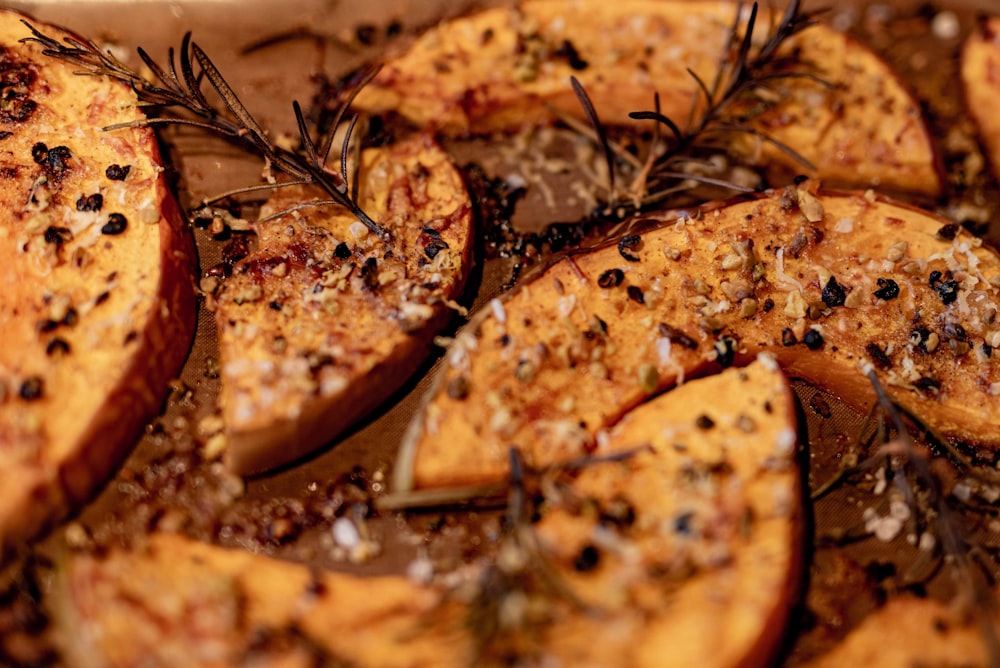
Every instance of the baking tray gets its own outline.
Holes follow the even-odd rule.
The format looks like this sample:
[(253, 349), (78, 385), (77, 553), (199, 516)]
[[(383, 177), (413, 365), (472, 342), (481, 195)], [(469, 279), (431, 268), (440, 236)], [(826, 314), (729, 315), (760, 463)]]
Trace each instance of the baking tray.
[[(397, 445), (428, 384), (438, 360), (432, 357), (417, 376), (355, 429), (317, 454), (274, 473), (244, 480), (227, 474), (221, 464), (201, 457), (215, 415), (217, 352), (211, 313), (201, 309), (196, 343), (161, 416), (152, 421), (124, 466), (86, 509), (43, 541), (38, 555), (66, 544), (97, 548), (125, 545), (152, 530), (178, 530), (202, 540), (330, 569), (364, 574), (401, 573), (419, 555), (429, 555), (441, 572), (487, 555), (501, 530), (497, 511), (397, 515), (372, 513), (366, 501), (386, 491)], [(497, 2), (370, 0), (366, 3), (316, 0), (253, 0), (113, 2), (56, 0), (39, 2), (10, 2), (6, 5), (117, 47), (125, 55), (141, 46), (160, 61), (188, 30), (221, 70), (247, 106), (272, 133), (294, 132), (291, 100), (311, 104), (321, 87), (442, 19)], [(859, 522), (862, 491), (849, 487), (808, 506), (813, 542), (808, 581), (782, 661), (790, 667), (822, 653), (899, 589), (897, 576), (912, 566), (915, 554), (902, 538), (889, 544), (868, 540), (847, 544), (826, 539)], [(992, 7), (990, 0), (959, 0), (933, 4), (900, 0), (884, 3), (841, 2), (825, 17), (863, 39), (890, 61), (925, 103), (939, 138), (952, 128), (968, 133), (955, 71), (956, 51), (978, 16)], [(262, 163), (194, 130), (173, 128), (162, 133), (182, 204), (189, 209), (211, 195), (259, 181)], [(832, 475), (864, 419), (822, 392), (802, 383), (796, 385), (808, 438), (809, 484), (812, 488)], [(12, 652), (2, 638), (27, 638), (26, 654), (59, 662), (48, 650), (43, 623), (10, 622), (25, 591), (7, 592), (0, 620), (0, 658)], [(483, 261), (465, 301), (473, 312), (500, 291), (511, 275), (511, 261), (495, 258)], [(954, 190), (940, 201), (918, 203), (951, 214), (958, 203), (973, 204), (990, 219), (997, 208), (996, 185), (983, 179), (973, 189)], [(362, 559), (336, 547), (329, 529), (334, 518), (349, 512), (378, 548)], [(547, 221), (572, 219), (574, 212), (548, 206), (530, 193), (514, 218), (522, 230), (539, 230)], [(459, 162), (478, 160), (500, 175), (515, 167), (481, 143), (451, 145)], [(230, 237), (195, 226), (202, 272), (216, 264)], [(947, 578), (938, 576), (907, 589), (946, 599), (952, 592)], [(932, 34), (933, 21), (946, 9), (959, 20), (959, 32), (943, 39)], [(984, 224), (981, 230), (990, 241), (998, 232)], [(994, 465), (991, 453), (978, 453), (985, 465)], [(1000, 576), (1000, 567), (991, 563), (993, 578)], [(984, 540), (1000, 541), (987, 531)]]

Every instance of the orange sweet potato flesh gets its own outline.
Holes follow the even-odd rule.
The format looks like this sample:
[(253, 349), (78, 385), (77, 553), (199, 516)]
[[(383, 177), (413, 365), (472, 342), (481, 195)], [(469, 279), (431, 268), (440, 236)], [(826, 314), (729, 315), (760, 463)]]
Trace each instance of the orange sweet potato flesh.
[[(776, 651), (800, 573), (801, 532), (794, 403), (789, 385), (772, 360), (690, 383), (635, 410), (604, 437), (599, 455), (637, 451), (625, 459), (592, 465), (567, 484), (569, 505), (555, 501), (533, 529), (539, 548), (574, 599), (529, 590), (545, 608), (547, 622), (541, 627), (505, 614), (499, 624), (476, 624), (486, 606), (502, 607), (522, 590), (487, 590), (488, 576), (480, 577), (480, 598), (391, 576), (363, 578), (342, 573), (314, 573), (303, 565), (281, 562), (247, 552), (213, 547), (171, 534), (155, 534), (131, 550), (112, 549), (107, 555), (69, 554), (60, 559), (52, 597), (55, 632), (71, 664), (106, 668), (147, 665), (312, 665), (305, 660), (385, 667), (508, 665), (512, 655), (526, 662), (536, 659), (560, 665), (644, 666), (714, 666), (763, 665)], [(632, 522), (608, 529), (592, 511), (623, 503), (633, 510)], [(581, 551), (599, 541), (601, 555), (595, 567), (583, 572), (573, 565)], [(691, 411), (707, 395), (717, 401), (713, 406)]]
[[(419, 126), (430, 126), (449, 134), (507, 131), (555, 121), (553, 110), (586, 120), (570, 84), (571, 75), (580, 79), (604, 124), (631, 124), (629, 112), (654, 109), (654, 92), (660, 95), (661, 112), (683, 125), (700, 90), (688, 67), (709, 85), (715, 77), (737, 9), (733, 3), (637, 0), (608, 3), (597, 0), (534, 0), (509, 8), (493, 8), (435, 26), (397, 57), (388, 60), (380, 74), (358, 97), (357, 104), (374, 112), (398, 112)], [(825, 25), (815, 25), (789, 40), (778, 54), (799, 61), (798, 71), (816, 75), (826, 83), (804, 77), (775, 81), (770, 90), (777, 102), (760, 108), (763, 99), (751, 100), (754, 110), (745, 114), (751, 127), (791, 147), (815, 166), (814, 174), (829, 185), (859, 187), (873, 186), (934, 196), (942, 187), (938, 157), (918, 104), (887, 65), (866, 47)], [(806, 166), (772, 145), (749, 136), (733, 135), (731, 150), (753, 163), (807, 171)], [(772, 17), (762, 10), (755, 33), (763, 40)]]
[[(640, 447), (640, 453), (621, 462), (585, 467), (571, 486), (575, 506), (554, 508), (538, 524), (539, 541), (552, 552), (568, 586), (591, 614), (562, 610), (549, 629), (545, 647), (559, 665), (640, 666), (766, 666), (778, 647), (801, 571), (800, 477), (796, 461), (796, 418), (792, 391), (772, 360), (690, 382), (633, 410), (603, 438), (597, 455)], [(591, 570), (574, 568), (584, 550), (596, 548), (600, 556)], [(629, 517), (627, 522), (598, 521), (601, 514)], [(635, 514), (609, 513), (608, 509), (625, 507)]]
[(470, 642), (461, 632), (460, 607), (441, 602), (440, 592), (396, 576), (362, 578), (340, 573), (316, 574), (304, 565), (278, 561), (262, 555), (210, 546), (171, 534), (153, 534), (146, 544), (131, 550), (114, 549), (105, 558), (88, 554), (66, 555), (60, 564), (51, 601), (56, 637), (70, 665), (98, 668), (123, 668), (139, 665), (174, 666), (299, 666), (342, 665), (405, 668), (469, 665)]
[(961, 76), (965, 94), (967, 111), (977, 124), (988, 157), (995, 174), (1000, 172), (1000, 119), (995, 112), (1000, 101), (1000, 17), (988, 17), (983, 20), (978, 29), (969, 36), (963, 48), (961, 62)]
[(964, 610), (958, 601), (948, 604), (935, 600), (903, 596), (891, 601), (867, 618), (832, 650), (815, 661), (805, 664), (812, 668), (832, 668), (841, 666), (879, 665), (888, 668), (908, 668), (912, 666), (962, 666), (981, 668), (994, 665), (997, 657), (988, 655), (987, 625), (993, 623), (993, 637), (1000, 633), (1000, 618), (981, 611)]
[(536, 466), (578, 455), (594, 446), (594, 434), (654, 394), (696, 375), (770, 351), (787, 372), (825, 387), (850, 404), (863, 408), (875, 399), (866, 372), (871, 368), (895, 400), (944, 436), (997, 448), (1000, 438), (994, 426), (1000, 418), (1000, 366), (997, 362), (1000, 257), (977, 239), (939, 217), (865, 193), (811, 193), (806, 185), (699, 211), (693, 218), (664, 215), (632, 221), (637, 231), (600, 248), (567, 257), (544, 270), (503, 301), (495, 301), (459, 333), (437, 385), (405, 438), (397, 463), (397, 488), (446, 486), (499, 478), (504, 473), (506, 452), (512, 444), (522, 449), (528, 461)]
[[(398, 390), (426, 359), (433, 337), (446, 323), (471, 267), (472, 229), (471, 204), (460, 174), (441, 150), (428, 136), (420, 136), (363, 154), (360, 180), (360, 206), (394, 235), (390, 245), (377, 238), (343, 207), (331, 205), (301, 210), (255, 226), (259, 247), (237, 265), (218, 295), (216, 310), (222, 371), (221, 401), (227, 442), (226, 461), (237, 474), (257, 473), (295, 460), (330, 441)], [(279, 189), (262, 210), (265, 216), (309, 201), (327, 199), (321, 193), (292, 187)]]
[[(168, 384), (187, 356), (194, 329), (193, 244), (164, 178), (156, 140), (150, 129), (101, 130), (105, 126), (143, 118), (130, 88), (99, 77), (74, 75), (75, 67), (43, 56), (39, 45), (18, 42), (31, 34), (18, 13), (0, 12), (0, 55), (4, 60), (5, 93), (0, 115), (0, 201), (0, 330), (5, 338), (0, 352), (0, 560), (90, 497), (132, 446), (146, 420), (160, 409)], [(56, 27), (44, 27), (50, 35), (63, 35)]]

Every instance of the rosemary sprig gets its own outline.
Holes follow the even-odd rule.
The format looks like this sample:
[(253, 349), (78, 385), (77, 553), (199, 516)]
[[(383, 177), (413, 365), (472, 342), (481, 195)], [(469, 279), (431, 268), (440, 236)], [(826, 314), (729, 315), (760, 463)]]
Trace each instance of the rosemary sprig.
[[(909, 518), (916, 536), (927, 533), (934, 538), (934, 552), (922, 553), (910, 571), (926, 570), (925, 579), (946, 564), (957, 588), (959, 600), (976, 608), (990, 665), (1000, 665), (1000, 638), (993, 623), (998, 605), (992, 589), (995, 584), (990, 568), (996, 566), (980, 562), (990, 548), (979, 546), (968, 534), (967, 528), (931, 465), (932, 453), (920, 448), (914, 438), (914, 431), (906, 419), (914, 417), (890, 398), (872, 370), (867, 375), (876, 395), (876, 401), (854, 454), (852, 465), (843, 468), (813, 494), (814, 500), (850, 477), (883, 468), (902, 500), (910, 509)], [(972, 471), (972, 464), (954, 448), (919, 424), (916, 431), (929, 439), (931, 446), (941, 448), (957, 467)], [(860, 525), (841, 531), (834, 537), (836, 545), (863, 539), (870, 534)], [(857, 451), (878, 443), (875, 451), (864, 460), (858, 461)], [(987, 587), (977, 580), (977, 571), (989, 582)], [(906, 578), (912, 582), (919, 580), (908, 574)], [(994, 511), (990, 508), (984, 511), (988, 515)]]
[(648, 445), (601, 456), (584, 456), (537, 468), (526, 465), (517, 447), (509, 449), (509, 473), (506, 480), (459, 488), (395, 492), (374, 500), (378, 510), (405, 510), (414, 512), (436, 510), (503, 509), (503, 531), (499, 541), (496, 558), (485, 564), (474, 585), (465, 622), (474, 637), (476, 665), (486, 659), (531, 657), (539, 650), (541, 639), (535, 635), (548, 623), (553, 604), (557, 602), (596, 616), (602, 612), (583, 602), (562, 576), (546, 547), (539, 540), (533, 527), (540, 504), (565, 502), (573, 493), (561, 484), (560, 478), (589, 467), (626, 460), (645, 450)]
[[(533, 656), (538, 652), (540, 640), (537, 634), (550, 618), (552, 601), (561, 601), (580, 610), (589, 609), (562, 578), (535, 533), (532, 523), (536, 505), (527, 486), (529, 471), (525, 466), (519, 451), (512, 447), (509, 452), (510, 472), (506, 513), (504, 517), (504, 533), (500, 542), (496, 559), (486, 566), (479, 579), (478, 588), (470, 604), (467, 623), (474, 635), (477, 666), (485, 658), (520, 659)], [(589, 463), (608, 460), (595, 459)], [(573, 469), (577, 463), (568, 463)]]
[(752, 5), (745, 27), (741, 31), (743, 6), (739, 5), (729, 33), (728, 43), (714, 79), (709, 84), (691, 69), (687, 70), (697, 87), (687, 120), (680, 122), (661, 112), (659, 95), (654, 95), (654, 109), (630, 112), (629, 117), (637, 121), (653, 121), (653, 138), (645, 148), (643, 159), (638, 160), (608, 138), (608, 134), (598, 121), (597, 112), (582, 85), (574, 79), (573, 87), (590, 124), (589, 135), (602, 149), (610, 167), (614, 156), (633, 173), (629, 189), (622, 195), (616, 190), (613, 169), (609, 169), (609, 211), (622, 208), (642, 210), (681, 190), (690, 189), (692, 183), (722, 187), (738, 192), (752, 192), (750, 188), (721, 179), (706, 176), (685, 168), (697, 163), (699, 157), (720, 150), (726, 138), (734, 134), (753, 135), (772, 145), (809, 170), (814, 166), (794, 149), (748, 123), (767, 108), (766, 104), (747, 109), (743, 103), (755, 93), (782, 79), (807, 78), (823, 85), (830, 85), (814, 73), (796, 67), (800, 63), (779, 54), (780, 48), (788, 39), (814, 24), (814, 14), (801, 12), (801, 0), (792, 0), (778, 22), (770, 30), (764, 43), (755, 49), (754, 39), (758, 21), (758, 3)]
[[(997, 602), (991, 588), (981, 586), (975, 581), (973, 563), (970, 557), (973, 550), (954, 511), (944, 497), (939, 479), (931, 471), (929, 457), (919, 455), (902, 415), (879, 382), (874, 371), (869, 370), (868, 376), (876, 392), (879, 404), (885, 412), (891, 423), (899, 431), (896, 441), (900, 446), (900, 454), (904, 464), (920, 487), (929, 493), (934, 511), (930, 519), (943, 552), (951, 565), (953, 575), (961, 595), (978, 608), (981, 613), (979, 619), (989, 665), (1000, 665), (1000, 641), (994, 621), (997, 610)], [(895, 477), (911, 504), (915, 506), (913, 489), (908, 483), (909, 478), (904, 475)]]
[[(337, 130), (343, 122), (354, 96), (377, 72), (376, 67), (367, 71), (339, 109), (330, 128), (315, 141), (298, 101), (292, 103), (304, 152), (298, 153), (277, 145), (247, 108), (206, 53), (185, 33), (177, 54), (172, 47), (168, 52), (166, 67), (161, 66), (142, 48), (137, 49), (138, 56), (152, 73), (152, 78), (146, 78), (91, 41), (67, 36), (60, 41), (41, 32), (28, 22), (23, 21), (33, 35), (21, 41), (41, 44), (44, 55), (78, 66), (80, 75), (103, 76), (123, 82), (133, 89), (142, 104), (158, 108), (160, 115), (104, 128), (109, 131), (126, 127), (165, 125), (191, 125), (213, 133), (264, 158), (268, 164), (297, 182), (316, 185), (330, 197), (321, 203), (335, 203), (347, 209), (373, 233), (386, 242), (392, 241), (391, 233), (371, 218), (360, 206), (348, 170), (348, 158), (356, 115), (352, 118), (340, 146), (338, 173), (327, 169)], [(201, 88), (206, 80), (222, 104), (221, 108), (211, 102)]]

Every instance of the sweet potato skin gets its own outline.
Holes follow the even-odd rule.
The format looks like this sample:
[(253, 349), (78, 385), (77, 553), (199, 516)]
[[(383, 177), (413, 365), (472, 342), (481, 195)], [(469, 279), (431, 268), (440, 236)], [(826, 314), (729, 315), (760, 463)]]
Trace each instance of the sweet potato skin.
[[(0, 486), (4, 490), (0, 513), (0, 561), (89, 498), (119, 463), (138, 437), (144, 423), (162, 406), (169, 380), (176, 375), (188, 353), (195, 324), (194, 251), (190, 235), (163, 175), (158, 147), (152, 130), (139, 128), (103, 133), (103, 126), (142, 119), (134, 94), (125, 86), (97, 77), (75, 76), (74, 67), (43, 56), (38, 45), (18, 42), (30, 34), (18, 12), (0, 11), (0, 41), (8, 75), (20, 85), (0, 116), (0, 129), (5, 133), (0, 197), (5, 203), (0, 214), (0, 328), (6, 337), (0, 360)], [(50, 34), (60, 35), (59, 28), (45, 27)]]
[(651, 216), (634, 222), (634, 231), (601, 248), (562, 259), (477, 316), (457, 337), (439, 382), (402, 445), (396, 484), (402, 488), (450, 485), (497, 478), (504, 469), (504, 451), (511, 443), (523, 448), (529, 463), (541, 466), (592, 448), (594, 434), (652, 395), (684, 380), (770, 351), (787, 372), (825, 387), (859, 408), (874, 399), (865, 371), (872, 368), (897, 401), (945, 436), (997, 447), (996, 421), (1000, 416), (1000, 366), (995, 362), (1000, 258), (976, 239), (939, 217), (868, 194), (811, 193), (805, 185), (694, 213), (694, 217)]
[[(800, 473), (796, 464), (794, 400), (787, 382), (771, 359), (688, 384), (637, 409), (606, 435), (598, 455), (635, 452), (634, 456), (585, 468), (568, 485), (567, 497), (584, 505), (552, 503), (533, 527), (542, 553), (575, 599), (530, 590), (546, 608), (548, 623), (539, 628), (519, 624), (475, 625), (484, 601), (437, 585), (417, 585), (399, 576), (361, 577), (340, 573), (314, 573), (306, 567), (242, 551), (215, 547), (170, 534), (154, 534), (128, 549), (115, 548), (102, 555), (66, 554), (59, 561), (51, 600), (56, 634), (72, 664), (113, 668), (151, 661), (157, 665), (252, 665), (280, 661), (296, 666), (310, 656), (362, 666), (387, 667), (505, 665), (512, 655), (526, 662), (538, 657), (555, 665), (647, 666), (694, 665), (712, 666), (763, 665), (774, 652), (797, 587), (801, 561)], [(635, 510), (632, 523), (609, 530), (592, 511), (620, 502)], [(597, 567), (583, 572), (573, 564), (598, 535), (606, 536)], [(486, 590), (488, 577), (480, 575), (482, 595), (503, 598), (512, 592)], [(716, 400), (703, 411), (690, 411), (706, 394)]]
[[(538, 522), (539, 541), (549, 549), (573, 593), (594, 613), (558, 616), (547, 638), (547, 650), (564, 665), (643, 666), (736, 666), (767, 665), (777, 649), (800, 580), (802, 536), (799, 471), (796, 462), (796, 417), (791, 389), (772, 359), (687, 383), (633, 410), (601, 439), (596, 455), (640, 449), (634, 456), (617, 463), (589, 466), (573, 481), (571, 497), (584, 509), (558, 506)], [(634, 509), (627, 524), (599, 520), (600, 512), (611, 507)], [(600, 556), (592, 570), (573, 568), (584, 549), (597, 547)]]
[[(688, 68), (706, 82), (713, 82), (736, 12), (735, 3), (637, 0), (609, 3), (592, 0), (532, 0), (510, 8), (493, 8), (433, 27), (398, 57), (388, 59), (378, 77), (360, 95), (356, 104), (375, 112), (396, 111), (420, 127), (429, 126), (449, 134), (509, 131), (556, 121), (554, 111), (587, 121), (569, 82), (572, 75), (581, 81), (604, 124), (633, 125), (628, 112), (654, 109), (654, 91), (660, 94), (660, 111), (682, 125), (700, 91)], [(942, 189), (941, 162), (917, 102), (894, 73), (877, 55), (846, 35), (820, 23), (789, 40), (780, 54), (800, 61), (798, 70), (822, 79), (794, 78), (772, 82), (770, 89), (781, 102), (760, 110), (760, 99), (747, 102), (747, 125), (792, 148), (816, 167), (811, 174), (834, 186), (881, 188), (934, 196)], [(780, 149), (753, 136), (733, 134), (728, 150), (757, 165), (781, 165), (795, 173), (808, 173), (810, 169)], [(772, 18), (763, 10), (757, 23), (761, 41)]]
[[(329, 442), (393, 394), (426, 361), (434, 337), (447, 322), (462, 292), (472, 264), (472, 207), (461, 176), (444, 153), (426, 134), (363, 154), (360, 183), (360, 205), (394, 235), (390, 245), (378, 239), (339, 205), (308, 209), (255, 225), (259, 241), (257, 249), (238, 263), (218, 293), (215, 307), (222, 369), (221, 401), (227, 441), (226, 462), (239, 474), (257, 473), (292, 461)], [(264, 207), (264, 216), (325, 196), (294, 186), (279, 190)]]
[(985, 17), (981, 22), (978, 29), (969, 36), (962, 49), (960, 69), (967, 111), (978, 127), (980, 136), (994, 174), (1000, 174), (1000, 121), (995, 112), (1000, 101), (1000, 17)]
[[(985, 611), (963, 611), (959, 602), (947, 604), (940, 601), (909, 596), (902, 596), (891, 601), (867, 618), (831, 651), (806, 665), (810, 668), (831, 668), (850, 665), (876, 665), (888, 668), (906, 668), (917, 665), (956, 665), (985, 668), (991, 665), (983, 626), (991, 623)], [(994, 635), (1000, 632), (1000, 619), (993, 611)]]
[(460, 606), (441, 601), (441, 592), (395, 575), (365, 578), (339, 573), (315, 573), (303, 565), (280, 561), (261, 555), (203, 544), (174, 534), (154, 534), (144, 543), (127, 550), (118, 548), (105, 555), (67, 554), (61, 558), (51, 598), (56, 637), (71, 665), (111, 668), (145, 665), (182, 666), (250, 666), (261, 665), (316, 666), (318, 656), (335, 664), (405, 668), (425, 666), (458, 667), (469, 665), (470, 641), (461, 632)]

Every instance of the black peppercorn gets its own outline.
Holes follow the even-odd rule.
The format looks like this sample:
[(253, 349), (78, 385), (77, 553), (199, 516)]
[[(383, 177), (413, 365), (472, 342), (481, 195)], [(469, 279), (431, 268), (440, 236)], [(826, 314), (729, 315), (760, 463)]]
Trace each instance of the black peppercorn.
[(105, 174), (108, 179), (112, 180), (121, 181), (125, 180), (129, 173), (132, 166), (124, 166), (116, 164), (111, 164), (106, 170)]
[(88, 196), (82, 195), (79, 197), (76, 203), (76, 210), (82, 212), (93, 212), (100, 211), (103, 206), (103, 197), (99, 192)]
[(104, 224), (101, 229), (102, 234), (109, 235), (118, 235), (124, 232), (127, 227), (127, 219), (121, 213), (113, 213), (109, 215), (107, 223)]
[(424, 253), (428, 258), (433, 259), (438, 255), (440, 251), (450, 247), (447, 243), (442, 240), (434, 240), (427, 244), (424, 249)]
[(716, 360), (722, 367), (727, 368), (731, 366), (734, 362), (738, 344), (735, 338), (726, 334), (716, 341), (714, 345), (714, 349), (717, 355)]
[(351, 257), (351, 251), (346, 242), (341, 242), (335, 247), (334, 252), (335, 257), (339, 259), (347, 259)]
[(600, 554), (596, 547), (592, 545), (587, 545), (582, 549), (580, 554), (576, 558), (574, 562), (574, 568), (580, 572), (587, 572), (596, 568), (600, 560)]
[(63, 227), (49, 226), (44, 233), (44, 238), (47, 243), (53, 244), (60, 246), (64, 243), (72, 239), (72, 232), (67, 228)]
[(930, 273), (929, 278), (929, 284), (932, 289), (936, 291), (942, 302), (947, 305), (953, 303), (958, 297), (959, 283), (951, 278), (952, 274), (949, 270), (945, 275), (940, 271), (935, 270)]
[(810, 350), (819, 350), (824, 344), (824, 339), (822, 335), (818, 330), (810, 329), (804, 334), (803, 341)]
[(637, 248), (641, 245), (641, 237), (634, 234), (629, 234), (622, 237), (619, 241), (618, 246), (618, 250), (621, 256), (626, 260), (630, 262), (639, 262), (641, 258), (629, 252), (629, 250)]
[(833, 307), (842, 306), (846, 300), (846, 293), (843, 287), (837, 281), (835, 277), (831, 276), (827, 283), (823, 288), (821, 297), (824, 304), (828, 307)]
[(66, 354), (70, 352), (70, 346), (67, 341), (59, 337), (55, 337), (46, 345), (46, 355), (51, 356), (58, 354)]
[(696, 419), (695, 423), (698, 428), (704, 430), (710, 430), (715, 426), (715, 422), (706, 414), (702, 414)]
[(378, 267), (376, 258), (370, 257), (365, 260), (361, 268), (361, 277), (366, 288), (370, 290), (375, 291), (379, 288)]
[(939, 239), (949, 241), (954, 240), (959, 230), (959, 225), (952, 223), (944, 225), (937, 231), (936, 235)]
[(39, 376), (32, 376), (23, 381), (19, 389), (19, 396), (26, 401), (33, 401), (41, 398), (44, 391), (44, 382)]
[(878, 278), (877, 281), (879, 288), (873, 293), (875, 297), (886, 301), (894, 299), (899, 295), (899, 286), (893, 279)]
[(600, 275), (598, 279), (598, 283), (599, 287), (607, 289), (619, 286), (624, 281), (624, 272), (621, 270), (616, 268), (607, 270)]
[(32, 158), (36, 164), (42, 164), (46, 159), (48, 152), (48, 148), (46, 144), (40, 142), (34, 144), (31, 150)]
[(584, 70), (589, 66), (589, 62), (585, 59), (581, 58), (574, 44), (568, 40), (564, 40), (558, 49), (554, 53), (554, 57), (565, 58), (571, 69), (578, 71)]

